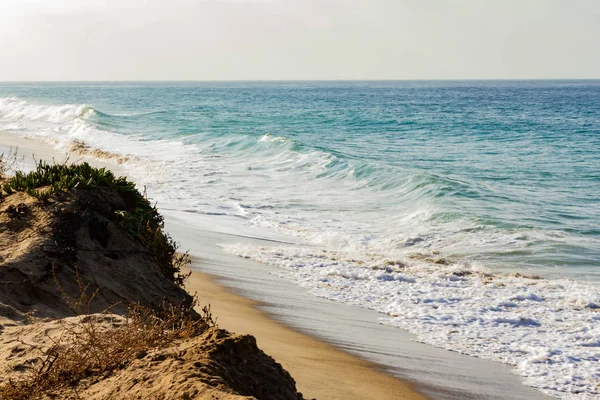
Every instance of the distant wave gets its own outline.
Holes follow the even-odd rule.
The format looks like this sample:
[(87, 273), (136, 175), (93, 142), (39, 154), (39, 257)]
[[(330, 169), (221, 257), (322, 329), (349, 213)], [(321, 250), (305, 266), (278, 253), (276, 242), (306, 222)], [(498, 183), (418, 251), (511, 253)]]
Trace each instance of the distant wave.
[[(395, 168), (380, 160), (362, 159), (327, 146), (327, 141), (311, 142), (280, 134), (266, 133), (260, 135), (229, 131), (223, 134), (192, 133), (182, 137), (163, 132), (162, 120), (172, 123), (177, 114), (160, 111), (106, 114), (86, 104), (36, 105), (14, 97), (0, 98), (0, 129), (14, 130), (20, 134), (43, 139), (67, 151), (77, 142), (101, 154), (111, 154), (117, 159), (127, 161), (131, 174), (166, 203), (176, 202), (186, 209), (196, 209), (200, 213), (237, 215), (256, 225), (279, 230), (321, 245), (390, 255), (434, 247), (439, 250), (474, 261), (497, 261), (531, 267), (544, 264), (567, 264), (580, 262), (578, 258), (568, 259), (556, 250), (570, 245), (574, 248), (589, 246), (576, 235), (553, 235), (551, 231), (536, 229), (535, 224), (502, 215), (496, 201), (511, 201), (507, 193), (499, 192), (493, 187), (420, 169)], [(249, 207), (240, 211), (237, 201), (228, 200), (224, 193), (237, 193)], [(459, 206), (466, 202), (478, 215), (470, 215)], [(181, 189), (170, 190), (173, 181), (180, 182)], [(344, 212), (345, 219), (341, 222), (335, 215)], [(154, 136), (146, 133), (153, 129), (157, 132)]]
[(96, 114), (101, 117), (114, 118), (134, 118), (150, 116), (163, 115), (169, 113), (166, 111), (158, 111), (138, 112), (108, 113), (95, 110)]
[(0, 118), (6, 121), (17, 121), (21, 120), (36, 121), (42, 121), (57, 124), (70, 122), (78, 118), (88, 119), (92, 117), (96, 117), (100, 119), (123, 119), (162, 115), (167, 111), (158, 111), (119, 113), (109, 113), (98, 110), (86, 104), (41, 105), (33, 104), (15, 97), (5, 97), (0, 99)]
[(53, 123), (62, 123), (72, 121), (77, 118), (82, 118), (92, 116), (96, 111), (92, 107), (85, 104), (66, 104), (57, 106), (35, 105), (19, 99), (15, 97), (9, 97), (7, 98), (0, 98), (0, 118), (11, 121), (27, 120), (34, 121), (45, 121)]

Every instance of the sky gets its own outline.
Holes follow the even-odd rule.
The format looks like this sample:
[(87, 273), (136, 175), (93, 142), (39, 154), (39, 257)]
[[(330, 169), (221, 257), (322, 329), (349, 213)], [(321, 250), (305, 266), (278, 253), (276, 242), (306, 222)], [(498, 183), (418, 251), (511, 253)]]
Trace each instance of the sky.
[(600, 78), (600, 0), (0, 0), (0, 81), (93, 80), (301, 80), (436, 79), (573, 79)]

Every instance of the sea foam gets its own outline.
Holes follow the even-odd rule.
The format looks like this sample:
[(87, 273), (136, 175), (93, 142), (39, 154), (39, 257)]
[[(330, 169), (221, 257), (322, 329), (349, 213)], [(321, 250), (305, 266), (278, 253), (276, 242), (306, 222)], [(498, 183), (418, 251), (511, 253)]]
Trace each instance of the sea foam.
[(40, 121), (44, 121), (57, 124), (72, 121), (79, 117), (91, 116), (94, 112), (93, 108), (84, 104), (79, 105), (69, 104), (54, 106), (35, 105), (19, 99), (15, 97), (0, 98), (0, 114), (4, 120), (11, 120), (15, 121), (19, 120)]
[(451, 263), (432, 253), (391, 260), (372, 255), (367, 256), (355, 253), (314, 248), (292, 247), (277, 247), (269, 248), (244, 245), (222, 245), (226, 251), (277, 267), (276, 275), (289, 279), (318, 296), (378, 311), (386, 315), (380, 319), (382, 323), (403, 328), (416, 335), (417, 340), (442, 348), (514, 365), (513, 373), (526, 377), (524, 383), (552, 396), (568, 399), (590, 399), (600, 397), (600, 312), (600, 294), (596, 286), (569, 280), (549, 280), (517, 274), (493, 274), (477, 266), (467, 267), (458, 263)]

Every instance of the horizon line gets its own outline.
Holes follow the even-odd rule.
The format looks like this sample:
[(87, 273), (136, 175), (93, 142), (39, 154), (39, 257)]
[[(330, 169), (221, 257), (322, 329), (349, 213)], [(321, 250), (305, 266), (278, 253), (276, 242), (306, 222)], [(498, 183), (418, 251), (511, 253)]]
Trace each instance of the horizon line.
[(115, 83), (134, 82), (138, 83), (191, 82), (205, 83), (266, 82), (270, 82), (274, 83), (281, 82), (452, 82), (477, 81), (482, 82), (505, 81), (509, 82), (526, 81), (600, 81), (600, 77), (596, 78), (439, 78), (431, 79), (427, 78), (407, 79), (216, 79), (212, 80), (208, 79), (168, 79), (130, 80), (125, 79), (111, 80), (20, 80), (0, 80), (0, 83)]

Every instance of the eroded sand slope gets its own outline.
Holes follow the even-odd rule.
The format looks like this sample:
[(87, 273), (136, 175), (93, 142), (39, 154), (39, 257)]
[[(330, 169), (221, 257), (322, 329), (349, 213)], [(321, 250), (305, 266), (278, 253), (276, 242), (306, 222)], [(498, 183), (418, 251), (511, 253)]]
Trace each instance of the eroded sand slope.
[[(43, 203), (25, 192), (5, 193), (0, 202), (0, 399), (30, 398), (125, 399), (222, 399), (246, 398), (269, 399), (302, 399), (291, 376), (277, 363), (257, 347), (254, 337), (234, 335), (211, 324), (190, 309), (194, 300), (185, 290), (168, 278), (145, 243), (119, 226), (118, 213), (128, 208), (128, 200), (112, 188), (99, 188), (65, 192)], [(162, 334), (153, 327), (157, 345), (147, 345), (142, 331), (139, 341), (128, 344), (119, 338), (129, 335), (139, 335), (146, 325), (142, 317), (133, 326), (129, 314), (133, 302), (150, 311), (172, 303), (189, 312), (184, 321), (200, 321), (203, 328), (172, 336), (173, 340), (167, 343), (159, 339)], [(120, 342), (113, 359), (120, 360), (116, 366), (102, 368), (102, 363), (91, 363), (78, 375), (68, 379), (58, 374), (53, 385), (43, 385), (61, 362), (75, 352), (89, 358), (95, 354), (91, 349), (105, 349), (104, 354), (113, 350), (113, 342)], [(19, 381), (40, 387), (19, 397), (18, 391), (8, 389), (19, 385)], [(177, 327), (161, 325), (168, 337)]]

